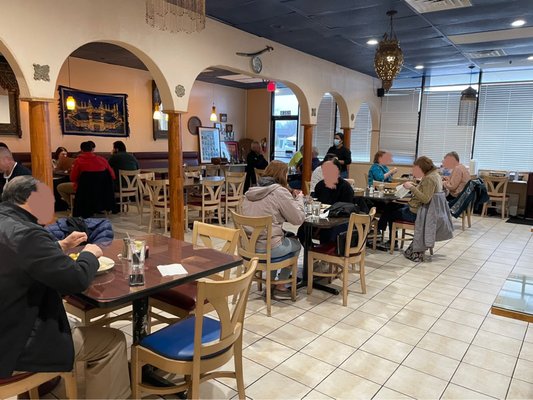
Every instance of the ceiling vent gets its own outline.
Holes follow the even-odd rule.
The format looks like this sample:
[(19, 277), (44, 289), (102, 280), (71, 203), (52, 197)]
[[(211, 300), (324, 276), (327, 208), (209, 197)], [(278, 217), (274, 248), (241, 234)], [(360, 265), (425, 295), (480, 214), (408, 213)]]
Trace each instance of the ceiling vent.
[(472, 5), (470, 0), (406, 0), (407, 3), (412, 7), (419, 13), (425, 13), (441, 11), (449, 10), (457, 8), (467, 7), (471, 7)]
[(507, 55), (503, 49), (493, 49), (491, 50), (484, 50), (472, 52), (467, 52), (466, 54), (469, 58), (473, 59), (490, 58), (506, 56)]

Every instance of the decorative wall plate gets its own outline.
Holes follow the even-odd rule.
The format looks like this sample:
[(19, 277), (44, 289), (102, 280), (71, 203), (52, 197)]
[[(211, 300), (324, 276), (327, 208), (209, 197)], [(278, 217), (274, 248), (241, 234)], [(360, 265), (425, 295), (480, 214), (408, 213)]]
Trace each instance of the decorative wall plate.
[(198, 135), (198, 129), (202, 124), (201, 120), (196, 116), (193, 116), (189, 118), (188, 123), (188, 130), (191, 134), (196, 135)]

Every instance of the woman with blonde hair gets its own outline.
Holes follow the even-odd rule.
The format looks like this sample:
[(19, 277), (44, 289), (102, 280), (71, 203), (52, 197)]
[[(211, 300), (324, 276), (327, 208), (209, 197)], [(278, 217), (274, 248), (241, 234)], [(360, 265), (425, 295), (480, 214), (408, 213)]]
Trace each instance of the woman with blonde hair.
[[(297, 239), (286, 237), (282, 227), (284, 222), (299, 226), (303, 224), (305, 217), (303, 198), (302, 192), (289, 188), (287, 183), (288, 165), (280, 161), (272, 161), (265, 170), (264, 175), (258, 180), (258, 185), (249, 189), (245, 194), (242, 209), (243, 215), (256, 217), (263, 216), (272, 216), (271, 257), (278, 258), (291, 254), (298, 255), (301, 246)], [(283, 284), (274, 286), (274, 298), (279, 300), (291, 298), (289, 290)], [(266, 252), (267, 237), (262, 233), (257, 242), (256, 252)], [(279, 280), (289, 279), (290, 269), (285, 268), (271, 274), (274, 281), (279, 272)]]

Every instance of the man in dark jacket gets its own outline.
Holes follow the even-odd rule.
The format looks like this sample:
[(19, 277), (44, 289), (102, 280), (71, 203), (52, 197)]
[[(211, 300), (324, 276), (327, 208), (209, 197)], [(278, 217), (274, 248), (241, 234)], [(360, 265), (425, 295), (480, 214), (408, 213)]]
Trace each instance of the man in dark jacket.
[(31, 175), (31, 171), (27, 168), (20, 164), (15, 161), (11, 152), (7, 147), (0, 146), (0, 197), (4, 186), (9, 180), (19, 176), (27, 175)]
[(0, 352), (2, 359), (0, 366), (0, 378), (10, 377), (14, 371), (45, 372), (59, 372), (72, 370), (74, 360), (87, 362), (85, 370), (86, 398), (124, 398), (130, 395), (125, 338), (119, 330), (96, 327), (78, 327), (71, 330), (63, 305), (61, 295), (78, 293), (87, 289), (99, 268), (98, 258), (103, 253), (97, 245), (89, 244), (83, 248), (75, 262), (63, 252), (88, 239), (85, 234), (74, 232), (62, 241), (54, 241), (42, 225), (52, 219), (54, 199), (51, 189), (31, 176), (21, 176), (9, 181), (5, 186), (0, 207), (0, 259), (4, 260), (0, 267)]
[(336, 155), (341, 165), (341, 178), (348, 178), (348, 165), (352, 162), (350, 149), (346, 148), (344, 145), (344, 134), (339, 132), (340, 133), (335, 133), (334, 138), (334, 145), (329, 148), (327, 152)]
[(255, 169), (264, 169), (267, 167), (268, 163), (264, 157), (261, 153), (261, 147), (258, 141), (254, 141), (251, 145), (251, 150), (247, 157), (246, 175), (246, 179), (244, 187), (244, 192), (246, 192), (250, 186), (257, 184), (256, 180)]
[(139, 169), (139, 164), (137, 159), (132, 154), (127, 152), (124, 142), (120, 141), (115, 141), (113, 144), (112, 154), (108, 161), (109, 165), (113, 168), (115, 175), (115, 191), (119, 191), (119, 180), (120, 170), (134, 171)]

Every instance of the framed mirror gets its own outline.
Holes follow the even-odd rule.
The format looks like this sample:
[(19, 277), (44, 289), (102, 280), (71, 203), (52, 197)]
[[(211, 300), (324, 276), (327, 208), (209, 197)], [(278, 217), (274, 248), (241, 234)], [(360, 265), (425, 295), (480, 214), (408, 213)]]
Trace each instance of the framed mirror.
[(19, 91), (16, 78), (6, 59), (0, 56), (0, 135), (22, 136), (20, 120), (19, 97)]
[(157, 86), (154, 80), (152, 80), (152, 104), (153, 132), (153, 136), (154, 140), (161, 139), (168, 139), (168, 114), (162, 113), (163, 106)]

